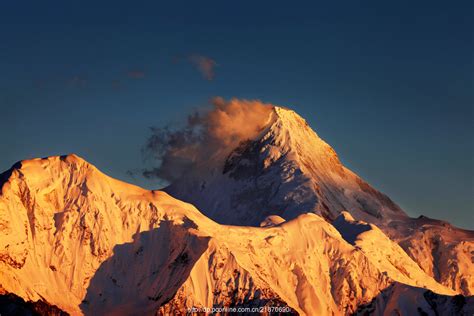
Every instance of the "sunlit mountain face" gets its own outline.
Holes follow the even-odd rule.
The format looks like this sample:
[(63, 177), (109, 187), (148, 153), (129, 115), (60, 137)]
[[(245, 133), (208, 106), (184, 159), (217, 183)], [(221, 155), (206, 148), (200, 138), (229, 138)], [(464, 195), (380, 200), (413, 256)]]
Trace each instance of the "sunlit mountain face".
[(0, 316), (169, 316), (200, 315), (405, 316), (474, 316), (474, 145), (473, 102), (474, 10), (472, 1), (344, 1), (309, 1), (294, 3), (287, 1), (84, 1), (24, 1), (0, 1)]
[(396, 203), (344, 166), (333, 149), (317, 135), (304, 119), (291, 109), (255, 101), (217, 99), (210, 111), (195, 117), (184, 129), (157, 133), (147, 145), (148, 150), (162, 149), (160, 166), (144, 171), (148, 177), (163, 176), (170, 184), (162, 191), (145, 189), (111, 178), (77, 155), (56, 156), (20, 161), (0, 176), (0, 281), (2, 296), (0, 302), (2, 314), (33, 311), (47, 315), (182, 315), (201, 312), (280, 313), (306, 315), (471, 315), (474, 311), (474, 232), (457, 228), (446, 222), (425, 217), (411, 218)]

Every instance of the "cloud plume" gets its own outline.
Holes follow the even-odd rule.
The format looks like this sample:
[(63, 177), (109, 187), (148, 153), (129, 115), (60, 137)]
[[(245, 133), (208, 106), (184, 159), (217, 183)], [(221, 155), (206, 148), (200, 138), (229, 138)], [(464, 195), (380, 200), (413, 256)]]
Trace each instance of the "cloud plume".
[(155, 127), (151, 128), (151, 133), (143, 149), (145, 156), (157, 163), (157, 167), (143, 170), (143, 175), (148, 178), (157, 178), (170, 182), (180, 177), (185, 173), (195, 169), (195, 167), (204, 164), (214, 164), (223, 162), (229, 153), (238, 146), (240, 142), (256, 137), (269, 121), (273, 105), (256, 100), (250, 100), (232, 99), (228, 101), (216, 96), (211, 103), (213, 107), (209, 110), (196, 112), (188, 116), (184, 125), (179, 128), (164, 127), (160, 128)]
[(209, 81), (214, 79), (215, 75), (215, 74), (214, 70), (217, 65), (217, 63), (212, 59), (208, 57), (194, 54), (189, 56), (189, 62), (195, 66), (201, 73), (204, 78)]

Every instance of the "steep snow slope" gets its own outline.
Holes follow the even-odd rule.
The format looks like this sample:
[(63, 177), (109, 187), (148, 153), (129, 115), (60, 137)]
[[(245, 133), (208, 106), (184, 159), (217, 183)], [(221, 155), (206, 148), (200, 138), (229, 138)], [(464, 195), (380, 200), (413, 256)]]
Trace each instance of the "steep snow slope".
[[(107, 177), (79, 157), (73, 155), (23, 161), (2, 176), (0, 202), (0, 283), (2, 292), (13, 293), (27, 300), (44, 300), (70, 313), (92, 315), (113, 313), (119, 315), (166, 313), (185, 313), (187, 308), (237, 306), (253, 307), (272, 306), (287, 307), (303, 315), (350, 314), (363, 304), (368, 304), (394, 281), (426, 287), (440, 294), (454, 294), (451, 290), (436, 283), (403, 254), (389, 248), (377, 256), (382, 262), (370, 258), (381, 244), (369, 240), (383, 236), (379, 230), (373, 237), (363, 232), (355, 235), (356, 245), (347, 242), (335, 227), (316, 214), (305, 214), (286, 222), (274, 217), (267, 227), (239, 227), (219, 225), (203, 215), (191, 205), (177, 200), (162, 192), (148, 191)], [(365, 242), (357, 246), (357, 239)], [(344, 236), (346, 230), (339, 227)], [(406, 264), (408, 273), (402, 267)]]
[[(165, 193), (149, 191), (117, 181), (102, 174), (94, 167), (76, 156), (69, 156), (23, 161), (12, 169), (8, 178), (2, 186), (2, 192), (0, 200), (0, 260), (3, 266), (0, 270), (1, 284), (6, 291), (14, 293), (28, 300), (37, 300), (41, 298), (67, 311), (76, 312), (85, 295), (91, 279), (101, 264), (113, 254), (115, 245), (133, 242), (133, 236), (160, 226), (164, 227), (162, 221), (173, 221), (183, 217), (184, 212), (190, 217), (200, 217), (203, 222), (210, 222), (195, 209), (168, 197)], [(194, 247), (190, 255), (198, 256), (199, 249), (204, 250), (206, 246), (197, 247), (201, 239), (195, 236), (187, 236), (185, 227), (176, 226), (169, 236), (157, 235), (156, 239), (165, 238), (162, 251), (171, 258), (175, 247)], [(172, 209), (168, 215), (164, 213), (168, 203)], [(149, 265), (163, 264), (159, 259), (158, 262), (148, 262)], [(173, 244), (165, 240), (173, 236)], [(152, 267), (142, 266), (143, 271)], [(152, 202), (160, 200), (158, 206)], [(178, 270), (177, 276), (185, 272)], [(188, 239), (194, 239), (192, 244)]]
[(350, 214), (346, 212), (342, 212), (340, 216), (333, 222), (334, 227), (339, 231), (345, 240), (359, 249), (368, 257), (370, 261), (387, 273), (388, 276), (399, 282), (410, 285), (420, 287), (426, 287), (440, 293), (446, 288), (441, 285), (432, 278), (428, 276), (407, 254), (399, 245), (390, 239), (376, 226), (362, 221), (355, 221)]
[(190, 202), (219, 223), (256, 226), (269, 215), (278, 215), (286, 219), (291, 219), (302, 213), (311, 212), (321, 215), (328, 219), (334, 219), (342, 210), (348, 210), (355, 218), (379, 224), (395, 218), (406, 218), (405, 213), (386, 196), (372, 188), (360, 178), (342, 165), (333, 149), (318, 136), (301, 117), (291, 110), (275, 107), (268, 125), (256, 139), (244, 142), (234, 150), (224, 163), (214, 162), (207, 163), (193, 174), (186, 174), (184, 178), (172, 183), (165, 191), (178, 198)]
[(384, 229), (392, 239), (398, 242), (403, 249), (416, 261), (425, 272), (432, 276), (441, 283), (465, 295), (474, 295), (474, 232), (457, 228), (444, 221), (436, 220), (421, 216), (418, 218), (392, 222)]
[(275, 107), (267, 127), (254, 139), (246, 141), (233, 151), (223, 163), (211, 162), (201, 166), (193, 173), (172, 183), (165, 191), (178, 198), (196, 205), (203, 213), (220, 223), (257, 226), (270, 215), (277, 215), (287, 220), (308, 212), (319, 214), (331, 223), (343, 211), (350, 213), (353, 218), (377, 225), (381, 229), (400, 245), (426, 272), (440, 282), (465, 295), (474, 295), (474, 232), (462, 230), (442, 222), (424, 219), (411, 219), (393, 202), (386, 196), (373, 188), (359, 177), (342, 165), (333, 149), (316, 134), (301, 117), (291, 110)]

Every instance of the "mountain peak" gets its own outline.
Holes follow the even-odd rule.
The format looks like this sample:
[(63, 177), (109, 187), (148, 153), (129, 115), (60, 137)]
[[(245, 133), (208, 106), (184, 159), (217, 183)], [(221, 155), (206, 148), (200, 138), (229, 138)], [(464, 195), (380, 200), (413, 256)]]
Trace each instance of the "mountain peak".
[(65, 155), (51, 156), (40, 158), (36, 158), (21, 160), (15, 163), (7, 172), (9, 171), (11, 172), (15, 170), (24, 170), (28, 168), (35, 167), (43, 166), (51, 164), (56, 164), (62, 162), (69, 164), (82, 165), (86, 165), (92, 165), (86, 161), (86, 160), (75, 154), (69, 154)]
[(17, 162), (8, 170), (0, 175), (0, 192), (7, 190), (9, 186), (23, 190), (29, 190), (28, 187), (40, 187), (44, 189), (58, 187), (66, 187), (71, 191), (79, 190), (83, 195), (95, 192), (103, 191), (104, 182), (106, 183), (116, 191), (123, 192), (127, 192), (131, 195), (153, 195), (154, 191), (149, 191), (134, 185), (123, 182), (110, 177), (98, 170), (95, 166), (76, 154), (64, 155), (30, 159)]
[(292, 110), (288, 108), (279, 106), (275, 106), (273, 109), (276, 116), (277, 120), (283, 123), (287, 128), (292, 127), (296, 127), (306, 129), (311, 129), (306, 120), (293, 110)]
[(318, 164), (320, 168), (326, 168), (332, 170), (337, 173), (342, 173), (342, 164), (333, 148), (323, 140), (319, 136), (310, 126), (304, 118), (291, 109), (276, 106), (274, 109), (274, 119), (272, 124), (267, 128), (266, 133), (262, 138), (270, 141), (284, 153), (292, 152), (300, 161), (303, 164), (310, 160), (314, 163)]
[(303, 125), (307, 124), (304, 118), (303, 118), (294, 111), (289, 108), (280, 106), (275, 106), (273, 109), (275, 114), (277, 117), (279, 119), (286, 122), (295, 122), (302, 123)]
[(222, 172), (217, 171), (212, 173), (193, 170), (195, 174), (191, 177), (187, 175), (173, 182), (165, 190), (172, 195), (195, 205), (208, 216), (221, 223), (257, 226), (270, 215), (278, 215), (287, 221), (303, 213), (316, 213), (331, 221), (335, 219), (342, 211), (347, 211), (357, 220), (362, 220), (379, 224), (401, 217), (406, 217), (405, 213), (385, 195), (376, 190), (348, 169), (343, 166), (334, 150), (312, 130), (305, 120), (294, 111), (281, 107), (274, 107), (269, 121), (257, 137), (241, 142), (239, 146), (232, 151), (223, 164)]
[(64, 166), (73, 166), (76, 168), (80, 168), (89, 167), (96, 168), (91, 164), (87, 162), (87, 161), (75, 154), (70, 154), (66, 155), (56, 156), (52, 156), (41, 158), (36, 158), (18, 161), (9, 169), (1, 174), (0, 175), (0, 187), (4, 185), (13, 176), (23, 174), (29, 174), (33, 175), (38, 171), (53, 167), (60, 168), (62, 163), (64, 169)]

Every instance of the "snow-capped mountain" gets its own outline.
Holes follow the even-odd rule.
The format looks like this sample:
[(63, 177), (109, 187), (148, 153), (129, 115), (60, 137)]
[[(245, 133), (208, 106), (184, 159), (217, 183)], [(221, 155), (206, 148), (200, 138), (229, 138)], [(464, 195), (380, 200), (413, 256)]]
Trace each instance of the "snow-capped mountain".
[(314, 132), (304, 119), (291, 110), (279, 107), (274, 107), (268, 124), (256, 139), (245, 141), (229, 155), (224, 162), (203, 164), (202, 168), (209, 168), (205, 171), (197, 170), (172, 183), (165, 191), (178, 198), (193, 204), (214, 220), (226, 224), (258, 226), (261, 221), (270, 215), (278, 215), (286, 219), (290, 219), (307, 212), (318, 214), (329, 220), (335, 219), (342, 211), (347, 210), (357, 219), (379, 224), (388, 222), (394, 219), (408, 218), (406, 214), (385, 195), (374, 189), (359, 177), (342, 165), (335, 151)]
[(375, 189), (362, 179), (341, 164), (335, 151), (314, 132), (304, 119), (291, 110), (280, 107), (274, 107), (267, 125), (256, 138), (244, 142), (230, 154), (224, 162), (205, 164), (171, 184), (164, 190), (177, 198), (193, 204), (205, 214), (219, 223), (256, 226), (269, 215), (277, 215), (287, 220), (308, 212), (318, 214), (331, 223), (344, 211), (349, 213), (353, 218), (376, 225), (397, 242), (423, 270), (447, 286), (466, 295), (474, 295), (474, 232), (456, 228), (447, 223), (426, 218), (412, 219), (388, 197)]
[[(458, 292), (439, 283), (426, 273), (394, 242), (373, 224), (354, 219), (349, 213), (343, 212), (330, 223), (321, 216), (313, 213), (299, 215), (289, 221), (275, 215), (264, 220), (263, 227), (227, 226), (212, 221), (190, 204), (178, 200), (163, 192), (146, 190), (108, 177), (79, 157), (71, 155), (22, 161), (2, 175), (0, 199), (0, 287), (2, 293), (12, 293), (28, 301), (44, 301), (74, 315), (125, 315), (186, 314), (191, 307), (242, 308), (278, 308), (303, 315), (339, 315), (371, 311), (380, 314), (413, 310), (430, 315), (438, 313), (472, 313), (473, 299), (454, 295)], [(405, 216), (396, 210), (392, 211), (398, 216)]]
[(474, 295), (474, 232), (455, 227), (444, 221), (436, 220), (421, 216), (418, 218), (412, 218), (401, 221), (393, 221), (387, 226), (383, 227), (386, 234), (399, 244), (418, 264), (425, 272), (432, 276), (441, 283), (465, 295)]

